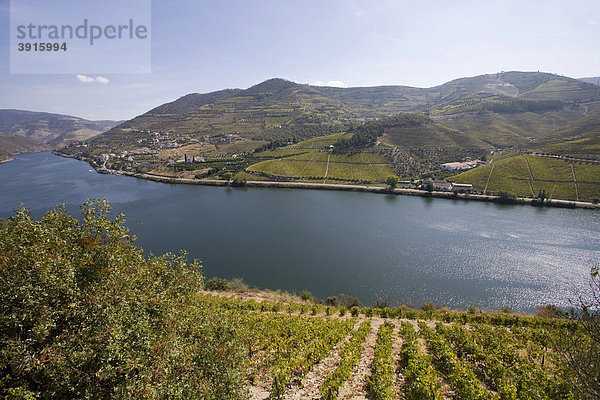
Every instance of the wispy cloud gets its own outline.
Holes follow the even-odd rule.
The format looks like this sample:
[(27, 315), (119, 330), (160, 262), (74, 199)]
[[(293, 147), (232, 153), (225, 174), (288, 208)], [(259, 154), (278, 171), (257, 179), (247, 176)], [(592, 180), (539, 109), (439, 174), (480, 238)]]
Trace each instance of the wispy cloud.
[(79, 81), (85, 83), (90, 83), (97, 82), (102, 84), (106, 84), (110, 82), (107, 78), (101, 76), (93, 77), (85, 76), (87, 75), (78, 74), (76, 76)]

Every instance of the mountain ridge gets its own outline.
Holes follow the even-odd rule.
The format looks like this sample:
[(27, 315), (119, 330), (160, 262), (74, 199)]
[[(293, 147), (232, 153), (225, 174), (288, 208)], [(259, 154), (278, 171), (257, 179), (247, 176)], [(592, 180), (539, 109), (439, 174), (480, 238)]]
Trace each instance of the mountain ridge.
[(6, 160), (10, 155), (24, 152), (45, 150), (61, 148), (71, 143), (75, 143), (85, 140), (102, 133), (122, 122), (109, 120), (91, 121), (75, 116), (43, 112), (13, 109), (0, 109), (0, 152)]

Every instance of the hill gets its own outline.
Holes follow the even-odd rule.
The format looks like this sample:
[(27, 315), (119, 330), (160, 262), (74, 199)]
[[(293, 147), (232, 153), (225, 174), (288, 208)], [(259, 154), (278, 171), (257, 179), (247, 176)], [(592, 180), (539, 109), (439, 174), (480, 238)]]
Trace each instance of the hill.
[(6, 160), (10, 159), (10, 156), (16, 154), (26, 152), (49, 150), (49, 146), (23, 136), (3, 134), (0, 133), (0, 162)]
[(40, 112), (6, 109), (2, 109), (0, 113), (0, 134), (21, 136), (29, 140), (20, 142), (20, 152), (27, 151), (34, 151), (40, 148), (60, 148), (69, 144), (85, 140), (104, 132), (116, 125), (117, 121), (91, 121), (72, 116)]
[(578, 201), (593, 201), (597, 202), (600, 197), (600, 164), (593, 164), (589, 162), (568, 160), (554, 157), (508, 153), (495, 158), (490, 163), (459, 174), (451, 178), (454, 182), (472, 184), (475, 188), (482, 191), (486, 194), (496, 194), (505, 193), (522, 197), (537, 197), (541, 191), (545, 191), (550, 198), (563, 199)]
[[(281, 79), (270, 79), (246, 89), (230, 89), (204, 94), (190, 94), (155, 108), (88, 141), (87, 147), (74, 145), (64, 150), (67, 154), (80, 155), (111, 168), (148, 171), (158, 175), (203, 179), (228, 179), (231, 175), (246, 179), (304, 179), (324, 182), (334, 177), (344, 182), (356, 182), (353, 170), (361, 164), (386, 164), (392, 167), (397, 175), (406, 178), (441, 173), (440, 164), (470, 158), (484, 158), (491, 150), (506, 149), (517, 151), (541, 152), (566, 146), (581, 154), (593, 148), (597, 136), (595, 115), (600, 111), (600, 90), (596, 85), (554, 74), (534, 72), (504, 72), (459, 79), (431, 88), (392, 86), (342, 88), (310, 86)], [(335, 157), (315, 155), (315, 151), (329, 151), (323, 146), (308, 149), (303, 157), (285, 148), (318, 137), (320, 142), (336, 135), (342, 139), (327, 146), (334, 146)], [(385, 177), (372, 173), (358, 173), (359, 181), (381, 182)], [(377, 153), (388, 161), (365, 162), (362, 155), (351, 158), (353, 154)], [(204, 163), (199, 165), (182, 165), (193, 156)], [(282, 152), (268, 153), (278, 147)], [(331, 175), (326, 165), (334, 167)]]
[(600, 110), (598, 110), (590, 113), (587, 117), (574, 122), (554, 134), (553, 136), (562, 140), (559, 143), (551, 144), (544, 148), (545, 152), (556, 153), (565, 155), (584, 156), (592, 155), (596, 156), (600, 156)]
[(8, 398), (132, 398), (225, 399), (307, 398), (446, 399), (597, 399), (598, 343), (596, 316), (585, 311), (579, 318), (550, 305), (539, 308), (537, 316), (514, 314), (509, 307), (484, 313), (471, 305), (467, 311), (454, 311), (425, 302), (419, 310), (405, 306), (390, 308), (382, 300), (374, 307), (361, 307), (357, 298), (343, 295), (329, 297), (324, 304), (306, 292), (300, 297), (263, 295), (236, 284), (243, 293), (223, 292), (231, 283), (215, 277), (205, 282), (199, 262), (188, 262), (184, 255), (147, 256), (128, 233), (121, 215), (109, 220), (110, 207), (103, 201), (85, 203), (80, 220), (67, 214), (64, 208), (50, 211), (39, 221), (33, 219), (23, 207), (9, 220), (0, 224), (0, 305), (3, 317), (0, 321), (0, 396)]

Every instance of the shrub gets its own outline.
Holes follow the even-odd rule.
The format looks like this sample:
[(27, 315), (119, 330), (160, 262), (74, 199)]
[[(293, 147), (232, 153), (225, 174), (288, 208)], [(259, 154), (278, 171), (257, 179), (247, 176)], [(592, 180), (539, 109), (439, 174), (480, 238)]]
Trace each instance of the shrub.
[(244, 398), (244, 351), (232, 320), (220, 310), (210, 310), (198, 300), (197, 293), (202, 288), (203, 278), (199, 262), (187, 263), (185, 254), (147, 257), (128, 234), (122, 214), (112, 220), (107, 217), (111, 207), (104, 201), (88, 201), (82, 208), (81, 221), (69, 215), (64, 208), (49, 211), (40, 221), (33, 220), (25, 208), (18, 209), (5, 225), (0, 226), (0, 344), (0, 397), (39, 398), (191, 398), (230, 399)]
[(230, 282), (226, 279), (215, 277), (208, 279), (205, 284), (205, 288), (206, 290), (217, 291), (225, 291), (230, 290)]
[(390, 302), (389, 297), (383, 298), (377, 296), (375, 301), (374, 308), (382, 309), (385, 308), (389, 307)]
[(229, 286), (231, 290), (243, 292), (243, 291), (247, 291), (249, 290), (249, 286), (244, 282), (242, 278), (234, 278), (229, 282)]
[(312, 298), (313, 297), (311, 292), (307, 290), (306, 290), (302, 292), (301, 296), (300, 296), (302, 300), (306, 301), (310, 301)]
[(334, 306), (334, 307), (339, 305), (339, 302), (337, 297), (335, 296), (331, 296), (326, 298), (326, 305), (330, 306)]
[(345, 307), (350, 308), (354, 306), (358, 306), (357, 307), (361, 305), (361, 303), (357, 297), (349, 296), (345, 295), (343, 293), (339, 295), (339, 301), (340, 305)]
[(476, 314), (478, 312), (478, 308), (472, 303), (468, 306), (467, 311), (470, 314)]

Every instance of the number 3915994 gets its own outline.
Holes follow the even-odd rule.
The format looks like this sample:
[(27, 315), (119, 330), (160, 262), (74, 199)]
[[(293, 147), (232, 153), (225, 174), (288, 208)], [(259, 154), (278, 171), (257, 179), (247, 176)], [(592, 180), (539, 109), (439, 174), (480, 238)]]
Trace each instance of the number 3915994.
[(67, 51), (67, 46), (66, 42), (60, 43), (43, 43), (45, 42), (39, 43), (35, 42), (33, 43), (29, 43), (20, 42), (18, 45), (18, 51)]

